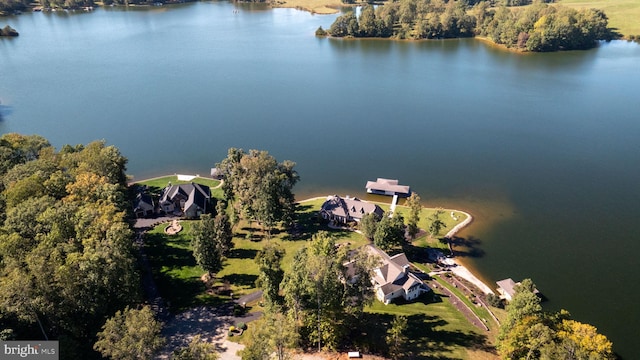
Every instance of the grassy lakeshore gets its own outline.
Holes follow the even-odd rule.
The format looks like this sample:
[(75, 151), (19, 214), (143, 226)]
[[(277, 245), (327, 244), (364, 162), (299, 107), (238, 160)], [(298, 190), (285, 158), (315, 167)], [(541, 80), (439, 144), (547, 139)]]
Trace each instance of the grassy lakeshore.
[(277, 0), (272, 3), (272, 7), (290, 8), (294, 8), (307, 11), (318, 14), (331, 14), (339, 12), (340, 7), (344, 5), (341, 0)]
[(640, 36), (640, 6), (640, 2), (636, 0), (559, 0), (559, 4), (579, 9), (584, 8), (594, 8), (603, 10), (609, 18), (609, 27), (613, 28), (626, 37), (633, 35)]
[[(557, 3), (563, 5), (578, 9), (585, 8), (596, 8), (605, 11), (609, 19), (609, 26), (613, 28), (627, 38), (630, 36), (640, 36), (640, 2), (636, 0), (561, 0)], [(344, 5), (341, 0), (277, 0), (272, 3), (272, 7), (295, 8), (319, 14), (330, 14), (339, 12), (340, 7)], [(361, 5), (361, 3), (357, 3), (353, 5)]]
[[(182, 220), (183, 231), (171, 236), (164, 233), (165, 224), (158, 225), (145, 236), (146, 249), (159, 291), (170, 304), (171, 311), (177, 312), (201, 305), (218, 305), (229, 301), (231, 293), (236, 297), (256, 291), (255, 281), (258, 275), (258, 268), (254, 258), (266, 242), (277, 243), (287, 251), (282, 266), (287, 272), (295, 253), (307, 244), (312, 235), (320, 231), (330, 231), (337, 241), (353, 249), (369, 243), (362, 235), (353, 231), (331, 229), (319, 221), (318, 212), (326, 197), (319, 197), (300, 201), (296, 206), (301, 232), (294, 238), (284, 229), (273, 229), (271, 238), (255, 223), (240, 221), (234, 228), (234, 248), (213, 283), (205, 284), (200, 278), (204, 272), (196, 263), (191, 253), (190, 234), (191, 221)], [(456, 308), (448, 297), (438, 295), (434, 298), (426, 296), (418, 302), (385, 305), (376, 301), (365, 310), (364, 318), (369, 325), (357, 341), (360, 347), (375, 352), (383, 350), (387, 329), (394, 315), (408, 316), (410, 325), (408, 335), (410, 352), (420, 357), (435, 357), (445, 359), (494, 359), (495, 325), (490, 326), (492, 332), (485, 332), (473, 326)], [(414, 242), (414, 246), (447, 247), (437, 239), (468, 218), (466, 213), (455, 210), (443, 209), (441, 219), (447, 226), (434, 238), (424, 234)], [(135, 182), (160, 190), (169, 182), (178, 183), (176, 175)], [(428, 228), (428, 217), (439, 209), (423, 208), (419, 227)], [(217, 182), (204, 178), (195, 178), (193, 182), (203, 182), (215, 188)], [(395, 212), (403, 215), (408, 212), (408, 207), (398, 205)], [(376, 202), (385, 210), (389, 210), (391, 197), (388, 202)], [(245, 341), (244, 336), (232, 339), (241, 343)], [(256, 304), (251, 304), (253, 310), (261, 308)]]

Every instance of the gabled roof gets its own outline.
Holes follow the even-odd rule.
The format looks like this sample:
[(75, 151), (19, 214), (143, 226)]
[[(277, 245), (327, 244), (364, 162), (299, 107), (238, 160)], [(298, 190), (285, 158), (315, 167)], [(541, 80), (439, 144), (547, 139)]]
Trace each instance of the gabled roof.
[(500, 288), (507, 294), (511, 297), (515, 294), (515, 290), (514, 288), (517, 284), (510, 278), (502, 280), (496, 282), (499, 287)]
[[(508, 295), (507, 301), (515, 295), (515, 287), (522, 284), (520, 283), (522, 282), (514, 282), (514, 280), (510, 278), (506, 279), (504, 279), (496, 282), (499, 288), (499, 290), (501, 289), (504, 294)], [(539, 294), (538, 288), (534, 288), (533, 293), (535, 294)]]
[(141, 210), (153, 210), (154, 206), (153, 200), (151, 196), (149, 194), (145, 193), (138, 193), (135, 200), (134, 201), (134, 211)]
[(170, 185), (165, 188), (160, 200), (160, 202), (172, 201), (179, 197), (185, 198), (184, 210), (189, 209), (193, 204), (204, 210), (208, 207), (206, 205), (212, 195), (209, 187), (205, 185), (194, 183), (190, 183), (188, 184)]
[(374, 213), (381, 217), (385, 213), (378, 205), (361, 200), (357, 198), (351, 198), (349, 197), (343, 198), (337, 195), (333, 195), (328, 197), (321, 207), (321, 211), (329, 212), (336, 216), (340, 216), (345, 218), (348, 220), (352, 219), (356, 220), (360, 220), (365, 214)]
[(427, 292), (429, 289), (422, 280), (412, 273), (408, 271), (410, 264), (405, 253), (401, 253), (384, 260), (382, 265), (374, 271), (374, 282), (378, 284), (379, 288), (385, 296), (402, 289), (404, 290), (405, 294), (417, 287), (423, 287)]

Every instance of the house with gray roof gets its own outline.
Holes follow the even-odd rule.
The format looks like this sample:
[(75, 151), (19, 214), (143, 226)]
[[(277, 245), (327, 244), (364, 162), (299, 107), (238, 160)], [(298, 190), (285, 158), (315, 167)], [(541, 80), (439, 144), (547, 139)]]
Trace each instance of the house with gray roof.
[(137, 218), (143, 218), (155, 214), (155, 204), (151, 196), (147, 192), (146, 194), (146, 189), (137, 194), (133, 204), (133, 210)]
[[(511, 301), (516, 292), (515, 287), (521, 284), (520, 282), (514, 282), (514, 279), (508, 278), (495, 282), (498, 286), (497, 290), (500, 295), (500, 298), (504, 299), (507, 301)], [(539, 291), (536, 289), (533, 290), (534, 294), (539, 294)]]
[(409, 271), (410, 264), (405, 254), (401, 253), (383, 260), (382, 265), (374, 270), (373, 281), (377, 299), (385, 304), (389, 304), (393, 299), (401, 297), (407, 301), (416, 299), (422, 294), (431, 290), (421, 279)]
[(403, 185), (399, 185), (399, 181), (395, 179), (376, 178), (378, 179), (374, 182), (375, 181), (368, 181), (365, 186), (368, 193), (383, 195), (388, 195), (409, 196), (411, 193), (410, 186)]
[(342, 224), (355, 221), (355, 222), (359, 222), (365, 214), (376, 214), (380, 219), (384, 214), (384, 212), (378, 205), (355, 198), (347, 197), (343, 198), (337, 195), (333, 195), (328, 197), (321, 207), (320, 213), (323, 218), (327, 220)]
[(191, 182), (188, 184), (173, 185), (169, 184), (163, 191), (158, 203), (162, 212), (169, 214), (173, 213), (181, 215), (188, 218), (196, 218), (205, 213), (210, 211), (211, 192), (208, 186)]

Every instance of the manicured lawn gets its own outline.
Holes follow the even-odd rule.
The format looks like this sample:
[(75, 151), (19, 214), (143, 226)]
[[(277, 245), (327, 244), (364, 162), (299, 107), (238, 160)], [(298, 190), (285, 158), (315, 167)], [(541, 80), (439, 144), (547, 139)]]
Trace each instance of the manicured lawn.
[(168, 303), (172, 311), (177, 310), (183, 310), (190, 307), (200, 305), (213, 305), (220, 304), (224, 299), (220, 296), (207, 293), (204, 283), (199, 278), (205, 273), (196, 263), (191, 251), (189, 234), (190, 226), (190, 221), (182, 221), (183, 230), (175, 235), (169, 236), (164, 233), (164, 229), (168, 224), (161, 224), (145, 234), (145, 249), (151, 265), (157, 287), (161, 295)]
[(212, 196), (217, 199), (224, 199), (222, 188), (213, 189), (220, 184), (220, 181), (208, 178), (198, 177), (195, 178), (191, 181), (179, 181), (176, 175), (171, 175), (173, 176), (168, 176), (154, 179), (137, 182), (133, 183), (136, 185), (146, 185), (150, 190), (151, 194), (160, 195), (160, 191), (166, 187), (170, 183), (174, 185), (183, 184), (187, 184), (192, 182), (208, 186), (211, 188)]
[(390, 326), (393, 316), (398, 315), (406, 316), (409, 324), (407, 334), (409, 341), (407, 348), (409, 354), (415, 358), (438, 359), (463, 359), (476, 358), (476, 355), (470, 356), (467, 349), (475, 349), (480, 354), (491, 356), (493, 350), (487, 335), (474, 327), (451, 304), (448, 298), (440, 297), (437, 293), (433, 301), (428, 294), (423, 296), (421, 301), (410, 303), (384, 305), (376, 300), (366, 311), (371, 322), (371, 326), (366, 328), (367, 335), (363, 338), (368, 342), (383, 344), (386, 331)]
[(180, 221), (184, 229), (176, 235), (170, 236), (164, 233), (165, 224), (161, 224), (147, 233), (145, 238), (146, 250), (149, 257), (156, 282), (161, 295), (170, 302), (172, 310), (180, 310), (199, 305), (215, 305), (229, 300), (231, 291), (235, 297), (256, 291), (255, 281), (260, 273), (254, 258), (267, 242), (279, 244), (286, 252), (283, 262), (283, 269), (287, 271), (296, 252), (306, 245), (311, 236), (321, 230), (329, 231), (336, 239), (337, 243), (349, 244), (350, 249), (366, 244), (366, 239), (354, 232), (339, 230), (332, 230), (319, 224), (315, 213), (320, 207), (311, 205), (299, 207), (301, 230), (300, 235), (294, 238), (287, 231), (275, 229), (270, 237), (254, 224), (250, 225), (246, 222), (241, 222), (234, 228), (234, 247), (224, 264), (224, 268), (218, 273), (212, 290), (208, 290), (200, 279), (204, 272), (196, 263), (190, 245), (190, 221)]
[(595, 8), (603, 10), (609, 18), (609, 26), (617, 29), (617, 31), (626, 36), (633, 35), (640, 36), (640, 2), (636, 0), (560, 0), (559, 4), (576, 8)]

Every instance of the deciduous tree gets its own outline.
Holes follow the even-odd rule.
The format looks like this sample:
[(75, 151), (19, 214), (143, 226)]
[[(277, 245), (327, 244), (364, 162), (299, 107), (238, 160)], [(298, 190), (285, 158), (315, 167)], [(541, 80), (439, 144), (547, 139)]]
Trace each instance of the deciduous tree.
[(407, 231), (411, 239), (415, 239), (415, 237), (419, 231), (418, 224), (420, 219), (420, 215), (422, 208), (420, 196), (414, 191), (407, 199), (406, 205), (409, 207), (409, 215), (407, 218)]
[(192, 224), (191, 229), (191, 245), (194, 257), (199, 266), (205, 270), (210, 278), (216, 273), (222, 269), (223, 265), (223, 249), (220, 243), (216, 239), (216, 226), (215, 221), (210, 214), (203, 214), (200, 219)]
[(216, 351), (216, 347), (211, 343), (209, 343), (202, 339), (200, 335), (195, 335), (187, 347), (182, 348), (175, 351), (174, 352), (171, 357), (172, 360), (215, 360), (220, 359)]
[(119, 311), (111, 318), (107, 320), (102, 329), (97, 335), (98, 339), (93, 348), (105, 357), (121, 360), (130, 360), (151, 359), (164, 343), (164, 339), (160, 335), (162, 324), (156, 320), (150, 307), (146, 306), (139, 310), (127, 308), (123, 311)]
[(285, 254), (284, 249), (278, 245), (274, 244), (267, 244), (257, 255), (255, 260), (258, 264), (260, 272), (257, 281), (258, 286), (262, 287), (263, 293), (263, 297), (268, 308), (271, 308), (275, 305), (280, 305), (282, 302), (279, 293), (281, 283), (284, 277), (284, 272), (281, 267), (281, 261)]
[(386, 341), (389, 347), (389, 351), (390, 355), (394, 358), (401, 358), (404, 354), (404, 348), (407, 341), (407, 337), (405, 333), (408, 328), (408, 322), (406, 317), (397, 315), (392, 319), (391, 327), (387, 330), (387, 334)]
[(404, 239), (405, 228), (403, 217), (399, 214), (385, 214), (378, 224), (378, 225), (374, 234), (374, 244), (378, 247), (385, 250), (392, 248), (395, 246), (401, 246)]

